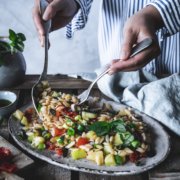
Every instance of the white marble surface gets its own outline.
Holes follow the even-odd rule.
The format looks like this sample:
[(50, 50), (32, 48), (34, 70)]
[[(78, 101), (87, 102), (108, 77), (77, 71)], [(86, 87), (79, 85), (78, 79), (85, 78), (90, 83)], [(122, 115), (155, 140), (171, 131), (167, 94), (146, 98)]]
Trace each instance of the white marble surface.
[[(54, 32), (50, 35), (51, 47), (49, 53), (49, 67), (48, 72), (52, 74), (61, 73), (65, 74), (69, 73), (88, 72), (92, 72), (99, 67), (98, 49), (97, 42), (97, 29), (98, 13), (99, 1), (94, 1), (89, 18), (88, 24), (82, 31), (76, 32), (74, 38), (68, 41), (65, 36), (65, 29)], [(27, 66), (27, 74), (32, 74), (41, 73), (44, 58), (43, 50), (40, 46), (34, 25), (33, 23), (31, 11), (33, 6), (33, 0), (1, 0), (0, 5), (0, 35), (7, 35), (9, 27), (17, 32), (21, 32), (25, 34), (27, 38), (25, 45), (24, 55), (26, 60)]]

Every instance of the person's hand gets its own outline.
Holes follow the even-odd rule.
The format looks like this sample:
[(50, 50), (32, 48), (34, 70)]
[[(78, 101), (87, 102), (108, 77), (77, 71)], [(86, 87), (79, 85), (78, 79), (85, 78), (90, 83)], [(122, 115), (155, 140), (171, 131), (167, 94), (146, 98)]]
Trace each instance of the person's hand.
[(78, 10), (78, 5), (75, 0), (48, 0), (49, 4), (46, 9), (43, 15), (43, 17), (41, 17), (39, 6), (39, 1), (41, 0), (35, 0), (35, 3), (33, 9), (33, 19), (39, 36), (39, 40), (40, 40), (42, 47), (44, 44), (44, 31), (42, 23), (43, 20), (48, 21), (46, 20), (52, 19), (52, 26), (51, 31), (53, 31), (63, 27), (67, 25), (72, 19)]
[[(134, 71), (139, 69), (143, 67), (148, 63), (154, 58), (158, 56), (160, 52), (160, 50), (157, 38), (155, 33), (159, 28), (163, 26), (163, 21), (158, 11), (155, 7), (151, 6), (147, 6), (147, 7), (141, 10), (128, 19), (126, 23), (125, 24), (123, 31), (124, 35), (124, 41), (122, 45), (121, 54), (119, 59), (113, 60), (110, 68), (111, 68), (109, 72), (110, 75), (116, 73), (114, 72), (123, 71)], [(153, 44), (148, 48), (135, 56), (131, 58), (129, 58), (131, 53), (132, 47), (146, 38), (152, 38), (153, 40)]]

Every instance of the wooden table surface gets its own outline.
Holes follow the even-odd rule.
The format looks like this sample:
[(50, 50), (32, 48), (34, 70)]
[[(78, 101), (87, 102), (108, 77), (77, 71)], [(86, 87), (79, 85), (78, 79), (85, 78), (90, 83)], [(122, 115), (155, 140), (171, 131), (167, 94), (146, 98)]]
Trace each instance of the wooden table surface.
[[(18, 175), (28, 180), (112, 180), (110, 179), (117, 180), (144, 180), (153, 179), (152, 176), (157, 173), (168, 172), (180, 172), (180, 148), (179, 141), (180, 143), (180, 138), (168, 131), (171, 137), (171, 151), (167, 159), (157, 167), (148, 172), (143, 173), (138, 175), (128, 176), (109, 176), (93, 175), (91, 174), (72, 171), (55, 166), (35, 158), (25, 152), (19, 147), (15, 143), (10, 136), (8, 132), (7, 121), (5, 121), (0, 128), (0, 135), (5, 138), (19, 149), (32, 158), (36, 162), (32, 166), (22, 170), (18, 172)], [(55, 76), (48, 76), (48, 80), (52, 88), (57, 89), (61, 91), (68, 92), (75, 94), (81, 93), (84, 89), (88, 87), (89, 82), (81, 79), (76, 79), (61, 75), (57, 75)], [(31, 101), (30, 92), (32, 86), (38, 78), (40, 76), (34, 75), (27, 75), (24, 83), (14, 88), (9, 89), (19, 94), (18, 107), (20, 107), (26, 104)], [(97, 88), (96, 85), (93, 90), (92, 95), (102, 97), (104, 97)]]

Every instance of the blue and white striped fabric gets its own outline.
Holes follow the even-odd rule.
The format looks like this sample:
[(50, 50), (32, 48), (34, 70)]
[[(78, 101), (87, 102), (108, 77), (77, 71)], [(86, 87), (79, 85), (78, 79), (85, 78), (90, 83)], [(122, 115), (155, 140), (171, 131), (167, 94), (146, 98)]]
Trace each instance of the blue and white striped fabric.
[[(157, 8), (161, 15), (164, 21), (165, 27), (158, 31), (157, 35), (158, 37), (161, 50), (161, 54), (155, 59), (145, 66), (144, 69), (155, 75), (165, 75), (176, 73), (180, 73), (180, 10), (180, 0), (102, 0), (101, 3), (99, 19), (99, 31), (98, 35), (100, 60), (102, 66), (108, 63), (113, 59), (118, 59), (120, 55), (120, 51), (123, 38), (123, 28), (125, 23), (128, 18), (141, 9), (148, 5), (152, 5)], [(67, 36), (68, 38), (72, 37), (74, 31), (83, 28), (86, 24), (91, 5), (93, 0), (76, 0), (79, 4), (81, 8), (71, 23), (67, 27)]]

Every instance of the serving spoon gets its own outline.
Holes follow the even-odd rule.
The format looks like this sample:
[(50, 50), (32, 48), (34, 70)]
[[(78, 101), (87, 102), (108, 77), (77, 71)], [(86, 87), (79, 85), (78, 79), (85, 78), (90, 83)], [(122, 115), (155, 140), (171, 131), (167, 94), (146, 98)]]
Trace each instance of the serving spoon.
[[(49, 38), (49, 34), (51, 27), (51, 20), (47, 20), (49, 21), (43, 21), (43, 25), (45, 33), (44, 48), (45, 52), (45, 57), (43, 70), (41, 75), (39, 79), (36, 83), (32, 88), (31, 92), (31, 96), (34, 108), (39, 116), (38, 107), (38, 102), (40, 93), (44, 90), (41, 88), (45, 81), (47, 81), (47, 77), (48, 61), (48, 50)], [(39, 2), (39, 6), (41, 14), (41, 18), (42, 17), (45, 11), (45, 10), (49, 3), (45, 0), (40, 0)]]

